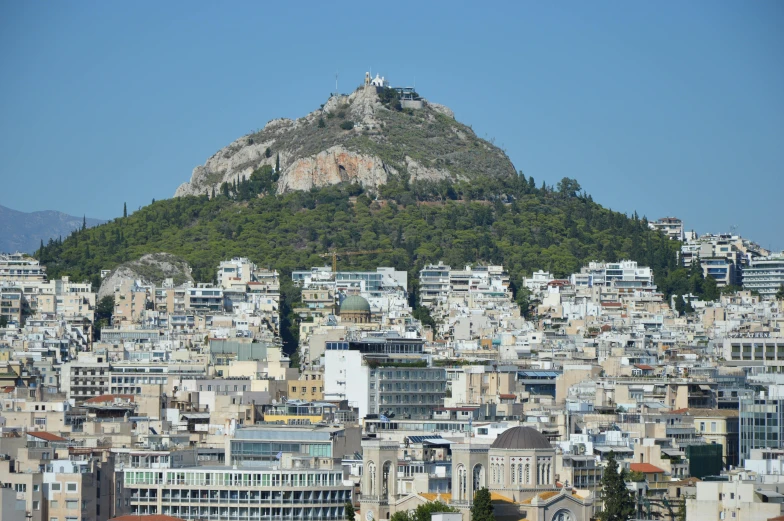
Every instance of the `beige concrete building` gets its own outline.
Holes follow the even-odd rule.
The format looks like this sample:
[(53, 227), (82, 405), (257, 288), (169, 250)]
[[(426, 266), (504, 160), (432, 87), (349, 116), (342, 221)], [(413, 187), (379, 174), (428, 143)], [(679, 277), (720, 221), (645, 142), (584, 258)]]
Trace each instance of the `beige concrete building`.
[(784, 503), (764, 502), (757, 490), (757, 482), (750, 480), (742, 480), (735, 476), (736, 479), (729, 481), (696, 482), (696, 497), (686, 499), (686, 520), (691, 521), (714, 521), (718, 520), (759, 521), (768, 520), (784, 514)]

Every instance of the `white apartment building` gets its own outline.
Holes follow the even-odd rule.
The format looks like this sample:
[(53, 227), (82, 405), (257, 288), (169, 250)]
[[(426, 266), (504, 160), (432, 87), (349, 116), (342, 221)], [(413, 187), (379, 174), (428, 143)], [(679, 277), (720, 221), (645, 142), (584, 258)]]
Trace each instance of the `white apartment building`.
[(333, 459), (288, 453), (281, 453), (278, 465), (255, 469), (239, 469), (229, 466), (205, 466), (172, 468), (171, 463), (160, 462), (153, 466), (134, 465), (122, 469), (121, 502), (131, 515), (163, 515), (208, 521), (244, 521), (292, 519), (325, 520), (343, 520), (345, 503), (351, 501), (354, 487), (353, 482), (345, 481), (342, 470), (333, 468)]
[(743, 288), (750, 291), (755, 290), (764, 298), (769, 299), (775, 298), (777, 292), (784, 284), (784, 252), (777, 255), (752, 259), (749, 266), (743, 268), (742, 272), (743, 276)]
[(764, 501), (757, 489), (759, 484), (752, 480), (743, 480), (739, 475), (734, 475), (730, 481), (704, 481), (695, 483), (696, 489), (695, 498), (686, 498), (686, 519), (690, 521), (715, 521), (719, 520), (736, 521), (756, 521), (767, 520), (782, 515), (783, 504)]
[(653, 270), (649, 267), (638, 266), (637, 261), (626, 260), (619, 262), (612, 263), (596, 262), (591, 262), (578, 273), (571, 275), (570, 282), (576, 286), (605, 286), (617, 289), (640, 289), (655, 288)]
[(649, 223), (648, 222), (649, 228), (663, 232), (666, 236), (672, 240), (684, 241), (684, 232), (682, 220), (675, 217), (665, 217)]
[(0, 281), (15, 283), (40, 282), (45, 282), (46, 278), (45, 267), (40, 265), (39, 261), (20, 253), (6, 255), (0, 253)]
[(449, 297), (458, 296), (480, 295), (507, 298), (511, 298), (510, 282), (508, 274), (501, 265), (491, 265), (467, 266), (462, 270), (454, 270), (449, 266), (440, 263), (436, 265), (427, 265), (420, 272), (419, 298), (422, 305), (433, 308), (446, 302)]

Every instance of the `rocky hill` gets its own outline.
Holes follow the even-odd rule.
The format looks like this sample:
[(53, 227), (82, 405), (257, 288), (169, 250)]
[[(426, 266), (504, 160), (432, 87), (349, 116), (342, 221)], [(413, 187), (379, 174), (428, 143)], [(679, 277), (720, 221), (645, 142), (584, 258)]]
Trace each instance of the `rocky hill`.
[(186, 282), (193, 282), (190, 266), (182, 259), (167, 253), (154, 253), (142, 255), (139, 259), (121, 264), (111, 271), (102, 281), (98, 294), (98, 299), (113, 295), (115, 287), (129, 281), (139, 281), (143, 284), (160, 286), (167, 278), (172, 278), (175, 285), (180, 285)]
[(362, 86), (349, 95), (332, 96), (322, 107), (299, 119), (274, 119), (259, 132), (244, 136), (216, 153), (203, 165), (195, 168), (190, 181), (182, 184), (174, 196), (199, 195), (218, 191), (221, 184), (241, 181), (265, 166), (278, 169), (277, 192), (303, 190), (345, 182), (358, 184), (373, 192), (392, 179), (469, 181), (480, 176), (505, 177), (515, 176), (515, 168), (502, 150), (475, 135), (471, 128), (455, 120), (454, 114), (446, 107), (421, 99), (420, 108), (404, 108), (393, 89)]
[[(47, 242), (51, 239), (66, 236), (83, 225), (83, 217), (78, 217), (55, 211), (23, 212), (11, 209), (0, 205), (0, 252), (11, 253), (18, 252), (32, 253), (39, 248), (41, 241)], [(93, 227), (106, 221), (87, 217), (86, 222), (87, 227)]]

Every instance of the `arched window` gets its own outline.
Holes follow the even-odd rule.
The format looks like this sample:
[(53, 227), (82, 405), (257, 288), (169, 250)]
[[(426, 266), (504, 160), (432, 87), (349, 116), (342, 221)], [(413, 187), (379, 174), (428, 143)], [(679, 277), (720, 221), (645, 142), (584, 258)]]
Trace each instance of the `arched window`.
[(369, 495), (373, 496), (377, 495), (376, 488), (376, 468), (374, 463), (370, 462), (367, 469), (369, 488)]
[(391, 462), (388, 461), (384, 463), (382, 471), (382, 486), (381, 497), (387, 497), (389, 493), (390, 476), (391, 476), (393, 471)]
[(524, 484), (523, 477), (523, 466), (524, 465), (520, 464), (518, 466), (518, 483), (522, 484), (523, 482)]
[(526, 463), (525, 468), (525, 482), (526, 484), (530, 484), (531, 481), (530, 476), (530, 464)]
[(484, 467), (480, 464), (476, 464), (473, 469), (473, 493), (479, 490), (483, 487), (484, 477)]
[(467, 475), (466, 468), (461, 464), (458, 468), (458, 500), (465, 500), (467, 496)]
[(510, 467), (511, 469), (511, 482), (512, 484), (516, 483), (516, 465), (515, 463), (511, 463)]
[(500, 466), (499, 479), (499, 483), (503, 485), (505, 484), (504, 465), (502, 462)]

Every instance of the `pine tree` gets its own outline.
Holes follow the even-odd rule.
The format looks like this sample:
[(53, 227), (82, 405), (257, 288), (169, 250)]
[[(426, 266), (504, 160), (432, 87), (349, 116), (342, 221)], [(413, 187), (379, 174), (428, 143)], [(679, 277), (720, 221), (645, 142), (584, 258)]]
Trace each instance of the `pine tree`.
[(353, 504), (349, 501), (347, 501), (344, 508), (345, 514), (345, 520), (348, 521), (355, 521), (355, 512)]
[(127, 205), (128, 204), (124, 203), (123, 213), (123, 217), (126, 218), (127, 218)]
[(86, 215), (83, 215), (83, 221), (81, 230), (85, 230), (86, 228)]
[(279, 154), (280, 153), (276, 154), (276, 161), (275, 172), (278, 173), (280, 172), (280, 158)]
[(471, 509), (471, 521), (494, 521), (495, 519), (493, 512), (494, 508), (491, 501), (491, 496), (489, 491), (485, 486), (476, 492)]
[(618, 472), (618, 465), (615, 459), (614, 453), (610, 452), (607, 465), (605, 468), (601, 481), (601, 485), (603, 502), (603, 508), (597, 517), (602, 521), (626, 521), (632, 518), (635, 513), (635, 505), (632, 493), (626, 487), (624, 471)]
[(775, 298), (778, 300), (784, 300), (784, 284), (782, 284), (777, 291)]

